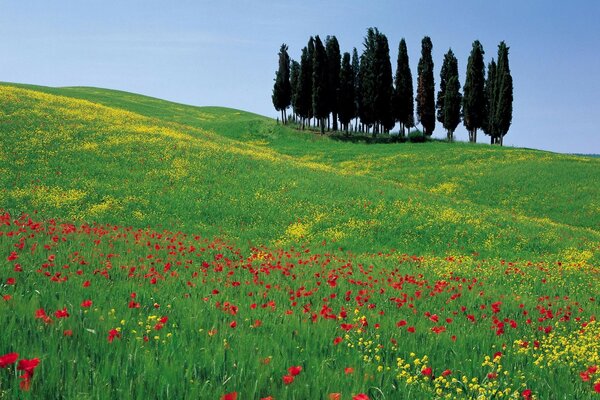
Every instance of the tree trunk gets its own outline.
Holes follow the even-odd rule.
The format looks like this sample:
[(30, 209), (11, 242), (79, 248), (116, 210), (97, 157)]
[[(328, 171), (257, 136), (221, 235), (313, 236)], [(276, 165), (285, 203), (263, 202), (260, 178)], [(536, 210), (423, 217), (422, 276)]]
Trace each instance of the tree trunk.
[(338, 129), (338, 124), (337, 120), (338, 118), (337, 113), (332, 113), (333, 123), (332, 122), (332, 127), (333, 131), (337, 131)]
[(324, 118), (320, 119), (320, 123), (321, 133), (322, 136), (324, 134), (325, 124)]
[(503, 146), (503, 136), (501, 135), (499, 139), (499, 142), (500, 146)]

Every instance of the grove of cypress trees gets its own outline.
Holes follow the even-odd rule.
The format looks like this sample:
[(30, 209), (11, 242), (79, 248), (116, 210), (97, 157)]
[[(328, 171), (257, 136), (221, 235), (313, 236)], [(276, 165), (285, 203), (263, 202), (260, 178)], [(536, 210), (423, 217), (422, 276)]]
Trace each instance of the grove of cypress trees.
[(496, 125), (496, 143), (503, 144), (503, 138), (507, 133), (510, 127), (512, 120), (513, 86), (513, 81), (509, 65), (508, 57), (509, 49), (503, 40), (498, 47), (498, 60), (495, 79), (494, 92), (495, 97), (494, 114), (493, 120)]
[(417, 114), (423, 127), (423, 132), (424, 136), (431, 136), (435, 128), (435, 87), (433, 70), (434, 66), (431, 53), (433, 45), (430, 38), (426, 35), (422, 40), (422, 46), (421, 57), (418, 66), (418, 83), (416, 100), (417, 102)]
[(328, 100), (328, 78), (327, 57), (325, 48), (319, 36), (317, 35), (314, 41), (313, 69), (312, 74), (313, 87), (312, 98), (312, 104), (314, 117), (318, 119), (320, 124), (321, 134), (324, 134), (324, 122), (329, 113)]
[(334, 36), (327, 36), (326, 41), (327, 64), (328, 74), (328, 91), (327, 100), (329, 104), (329, 111), (331, 112), (333, 121), (332, 124), (332, 129), (336, 132), (338, 128), (337, 124), (338, 112), (338, 100), (340, 85), (340, 78), (341, 58), (339, 44), (337, 38)]
[(485, 81), (485, 67), (483, 57), (484, 51), (480, 41), (474, 41), (470, 55), (468, 59), (465, 83), (463, 97), (463, 122), (469, 133), (469, 142), (477, 142), (477, 130), (483, 127), (486, 122), (486, 110)]
[(290, 73), (291, 97), (291, 102), (294, 121), (298, 113), (297, 109), (298, 91), (300, 71), (300, 65), (296, 60), (291, 60), (290, 69)]
[(445, 55), (440, 75), (440, 88), (437, 99), (437, 118), (447, 131), (447, 140), (453, 141), (453, 134), (460, 121), (460, 111), (462, 99), (460, 92), (460, 85), (458, 71), (458, 62), (451, 48)]
[(403, 38), (400, 42), (397, 62), (397, 66), (395, 78), (395, 87), (393, 99), (393, 115), (396, 121), (400, 123), (400, 136), (404, 137), (406, 128), (410, 129), (414, 124), (414, 107), (412, 74), (409, 65), (409, 59), (405, 39)]
[(276, 110), (281, 111), (282, 119), (282, 123), (287, 123), (286, 109), (290, 106), (292, 93), (290, 81), (290, 59), (287, 51), (289, 47), (285, 44), (282, 44), (279, 53), (279, 66), (276, 74), (272, 97), (273, 104)]
[(343, 56), (340, 71), (340, 80), (339, 101), (338, 105), (339, 109), (339, 119), (343, 129), (348, 135), (348, 127), (350, 122), (354, 117), (356, 113), (355, 98), (355, 76), (351, 62), (350, 54), (346, 52)]

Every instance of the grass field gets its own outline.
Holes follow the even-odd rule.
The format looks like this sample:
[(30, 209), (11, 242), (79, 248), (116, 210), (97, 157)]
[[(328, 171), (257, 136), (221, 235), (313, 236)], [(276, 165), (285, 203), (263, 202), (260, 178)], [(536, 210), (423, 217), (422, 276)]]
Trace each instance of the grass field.
[(443, 142), (370, 144), (297, 131), (251, 113), (223, 108), (187, 106), (123, 92), (93, 88), (55, 88), (2, 84), (0, 88), (0, 233), (0, 310), (5, 334), (0, 336), (0, 355), (17, 352), (21, 360), (40, 358), (38, 367), (10, 363), (0, 370), (0, 398), (148, 398), (216, 398), (236, 392), (239, 399), (272, 398), (278, 399), (351, 398), (362, 393), (372, 399), (453, 398), (595, 398), (600, 390), (600, 326), (597, 322), (600, 247), (600, 159), (530, 150)]

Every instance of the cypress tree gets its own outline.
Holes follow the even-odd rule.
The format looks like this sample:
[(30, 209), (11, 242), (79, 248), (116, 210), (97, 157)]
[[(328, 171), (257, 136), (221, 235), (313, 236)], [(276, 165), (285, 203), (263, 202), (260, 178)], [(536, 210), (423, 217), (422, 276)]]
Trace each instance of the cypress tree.
[(332, 129), (336, 132), (338, 128), (337, 124), (338, 112), (338, 99), (340, 87), (340, 77), (341, 59), (339, 44), (337, 38), (334, 36), (327, 36), (326, 41), (327, 64), (328, 70), (328, 93), (327, 98), (329, 105), (329, 111), (331, 112), (333, 121), (332, 124)]
[(293, 115), (294, 121), (298, 113), (297, 103), (298, 97), (298, 91), (300, 71), (300, 65), (296, 60), (291, 60), (290, 71), (290, 76), (291, 94), (292, 92), (291, 99), (291, 103), (294, 116)]
[(359, 77), (360, 63), (358, 53), (356, 48), (353, 48), (352, 59), (351, 63), (352, 67), (352, 70), (354, 78), (354, 113), (353, 118), (357, 118), (355, 124), (354, 129), (356, 132), (358, 128), (358, 116), (359, 104), (360, 82)]
[(320, 124), (321, 134), (324, 134), (324, 122), (329, 113), (327, 94), (328, 94), (328, 78), (327, 57), (325, 48), (319, 36), (317, 35), (314, 41), (313, 70), (312, 76), (313, 84), (312, 100), (313, 114), (318, 119)]
[(306, 120), (312, 118), (312, 72), (313, 68), (312, 63), (312, 56), (314, 52), (314, 40), (311, 36), (307, 45), (302, 50), (300, 65), (300, 74), (298, 79), (297, 98), (297, 108), (299, 116), (302, 118), (302, 129), (304, 129), (306, 124)]
[(477, 130), (483, 126), (486, 120), (485, 81), (485, 67), (483, 59), (484, 51), (480, 42), (477, 40), (473, 43), (471, 52), (468, 59), (463, 99), (463, 121), (465, 126), (469, 132), (469, 142), (477, 142)]
[(377, 86), (376, 87), (375, 64), (375, 52), (377, 40), (377, 31), (373, 28), (369, 28), (363, 44), (364, 48), (360, 58), (359, 77), (359, 106), (358, 110), (361, 121), (368, 129), (376, 122), (375, 109), (375, 101)]
[(460, 110), (462, 99), (460, 92), (460, 85), (458, 71), (458, 62), (451, 49), (445, 55), (440, 75), (440, 88), (437, 99), (437, 118), (447, 131), (447, 140), (453, 141), (453, 134), (460, 121)]
[(400, 123), (400, 135), (402, 138), (405, 134), (405, 129), (414, 125), (414, 108), (413, 87), (412, 74), (409, 65), (409, 59), (405, 39), (403, 38), (400, 42), (397, 62), (397, 66), (395, 78), (395, 88), (393, 100), (393, 115), (396, 121)]
[(392, 112), (393, 82), (392, 70), (390, 58), (388, 41), (386, 36), (376, 30), (376, 44), (374, 58), (375, 93), (374, 102), (375, 119), (377, 123), (377, 134), (380, 126), (383, 131), (389, 132), (395, 124)]
[(286, 109), (290, 106), (292, 93), (290, 81), (290, 59), (287, 51), (289, 47), (285, 44), (282, 44), (279, 53), (279, 67), (276, 73), (275, 82), (273, 89), (272, 100), (276, 110), (281, 111), (282, 119), (282, 123), (287, 123)]
[(355, 76), (351, 62), (351, 58), (349, 53), (345, 52), (343, 56), (340, 73), (340, 78), (339, 105), (339, 117), (342, 130), (343, 128), (348, 135), (348, 125), (355, 115)]
[(425, 36), (422, 41), (422, 46), (421, 57), (418, 66), (418, 80), (417, 95), (416, 99), (417, 103), (417, 114), (423, 127), (423, 134), (426, 136), (431, 136), (435, 128), (435, 87), (433, 71), (434, 66), (431, 54), (432, 48), (432, 43), (429, 37)]
[(496, 70), (494, 96), (495, 94), (494, 119), (497, 129), (496, 134), (496, 143), (503, 144), (503, 137), (508, 133), (512, 120), (513, 86), (513, 82), (508, 60), (509, 46), (508, 48), (503, 40), (499, 45), (498, 50), (498, 62)]
[(497, 125), (494, 120), (495, 116), (496, 100), (495, 92), (496, 78), (496, 71), (497, 67), (493, 58), (488, 66), (487, 78), (485, 84), (485, 104), (486, 108), (485, 113), (486, 117), (483, 126), (484, 133), (490, 136), (491, 144), (496, 143), (497, 133)]

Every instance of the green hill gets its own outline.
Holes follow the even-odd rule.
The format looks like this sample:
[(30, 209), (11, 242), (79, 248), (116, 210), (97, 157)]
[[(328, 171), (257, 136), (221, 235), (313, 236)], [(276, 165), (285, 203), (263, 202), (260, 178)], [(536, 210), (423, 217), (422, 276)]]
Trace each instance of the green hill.
[(600, 159), (531, 150), (459, 143), (393, 144), (365, 144), (333, 139), (277, 125), (273, 120), (243, 111), (213, 107), (193, 107), (119, 91), (83, 87), (55, 88), (5, 84), (0, 86), (0, 123), (2, 134), (0, 157), (0, 207), (15, 213), (36, 211), (43, 216), (77, 220), (109, 222), (135, 226), (168, 227), (222, 237), (241, 246), (311, 244), (326, 242), (327, 247), (366, 253), (395, 249), (403, 253), (441, 256), (478, 254), (482, 257), (527, 260), (597, 261), (600, 238), (600, 187)]

